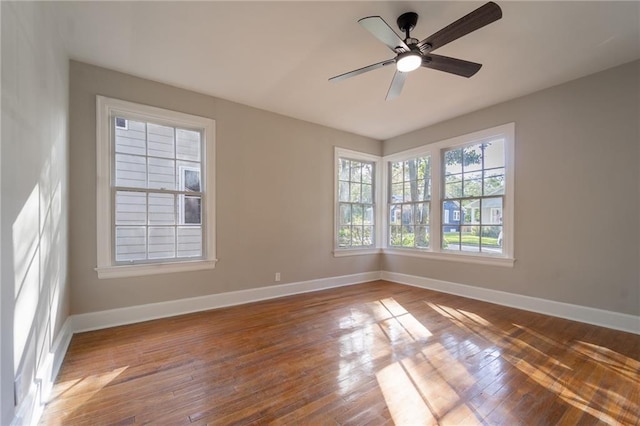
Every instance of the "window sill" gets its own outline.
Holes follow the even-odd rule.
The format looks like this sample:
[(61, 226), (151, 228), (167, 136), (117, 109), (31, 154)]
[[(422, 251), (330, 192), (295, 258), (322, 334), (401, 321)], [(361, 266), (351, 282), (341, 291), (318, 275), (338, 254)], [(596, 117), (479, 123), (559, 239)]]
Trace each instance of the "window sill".
[(505, 267), (513, 267), (516, 260), (515, 258), (498, 256), (466, 254), (451, 252), (436, 252), (424, 250), (388, 248), (383, 250), (384, 254), (404, 256), (438, 260), (468, 263)]
[(214, 269), (217, 259), (205, 260), (163, 263), (129, 265), (113, 266), (106, 266), (94, 268), (98, 274), (99, 279), (130, 277), (151, 275), (203, 270)]
[(364, 249), (335, 249), (333, 253), (334, 257), (342, 257), (362, 255), (379, 254), (383, 251), (379, 248), (366, 248)]

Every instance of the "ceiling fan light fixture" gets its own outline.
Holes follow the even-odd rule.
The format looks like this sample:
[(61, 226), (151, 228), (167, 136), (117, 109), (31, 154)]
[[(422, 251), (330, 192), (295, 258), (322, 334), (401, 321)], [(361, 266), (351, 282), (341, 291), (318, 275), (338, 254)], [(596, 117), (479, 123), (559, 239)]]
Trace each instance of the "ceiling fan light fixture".
[(397, 70), (401, 72), (409, 72), (414, 70), (420, 67), (422, 63), (422, 56), (418, 52), (410, 51), (399, 54), (396, 63)]

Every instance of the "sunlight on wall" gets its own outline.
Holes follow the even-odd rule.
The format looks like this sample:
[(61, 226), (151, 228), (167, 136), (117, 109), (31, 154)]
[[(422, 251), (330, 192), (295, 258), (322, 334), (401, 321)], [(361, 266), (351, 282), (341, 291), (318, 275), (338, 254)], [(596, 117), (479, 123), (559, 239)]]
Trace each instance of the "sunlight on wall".
[(14, 286), (15, 290), (14, 327), (14, 373), (17, 373), (21, 362), (38, 305), (39, 295), (40, 268), (38, 232), (39, 228), (39, 188), (36, 184), (13, 225), (14, 267), (15, 275)]

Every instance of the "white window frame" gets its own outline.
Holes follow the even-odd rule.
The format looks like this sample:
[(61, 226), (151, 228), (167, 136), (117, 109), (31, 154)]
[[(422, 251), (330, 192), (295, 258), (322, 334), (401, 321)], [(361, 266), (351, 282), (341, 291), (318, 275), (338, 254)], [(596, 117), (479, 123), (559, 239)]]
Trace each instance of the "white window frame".
[[(382, 195), (382, 172), (381, 167), (383, 159), (379, 156), (346, 149), (338, 147), (334, 147), (334, 191), (333, 195), (334, 201), (334, 257), (338, 257), (358, 255), (375, 254), (381, 252), (382, 218), (382, 209), (384, 206)], [(374, 228), (373, 245), (369, 247), (344, 248), (338, 246), (339, 214), (339, 160), (343, 158), (357, 161), (370, 162), (374, 164), (373, 194), (374, 220)]]
[[(213, 269), (216, 263), (215, 214), (215, 121), (211, 119), (106, 97), (96, 96), (96, 149), (97, 171), (96, 180), (97, 202), (96, 226), (97, 230), (97, 265), (96, 270), (99, 278), (114, 278)], [(184, 260), (125, 265), (116, 264), (113, 254), (113, 222), (114, 208), (111, 190), (113, 180), (114, 134), (115, 127), (111, 118), (121, 113), (128, 118), (134, 118), (174, 127), (197, 128), (203, 131), (203, 148), (202, 157), (203, 171), (202, 182), (206, 196), (202, 202), (203, 231), (205, 235), (203, 239), (203, 258), (191, 260)]]
[[(388, 242), (388, 232), (383, 232), (383, 253), (387, 254), (491, 265), (512, 267), (515, 261), (514, 252), (514, 173), (515, 123), (508, 123), (503, 125), (459, 136), (383, 157), (384, 164), (383, 171), (383, 180), (385, 188), (389, 185), (388, 166), (390, 162), (401, 161), (425, 155), (431, 155), (431, 189), (432, 193), (430, 213), (430, 248), (411, 248), (389, 247)], [(505, 189), (503, 211), (503, 237), (501, 254), (459, 252), (441, 250), (441, 243), (443, 187), (442, 183), (443, 179), (442, 159), (444, 150), (478, 143), (497, 138), (504, 138), (505, 162)], [(381, 220), (384, 230), (388, 229), (388, 218), (385, 212)], [(385, 190), (383, 203), (386, 208), (389, 202), (388, 197), (389, 191)]]

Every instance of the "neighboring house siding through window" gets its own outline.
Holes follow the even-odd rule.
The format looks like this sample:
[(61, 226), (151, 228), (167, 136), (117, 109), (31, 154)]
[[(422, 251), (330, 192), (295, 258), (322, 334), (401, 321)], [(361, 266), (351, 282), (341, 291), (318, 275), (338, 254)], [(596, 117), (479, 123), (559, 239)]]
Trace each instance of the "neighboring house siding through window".
[(108, 218), (99, 218), (99, 271), (114, 267), (192, 261), (213, 261), (215, 249), (210, 235), (215, 229), (213, 218), (213, 168), (212, 155), (214, 135), (213, 120), (100, 97), (98, 115), (100, 121), (98, 159), (105, 177), (98, 182), (99, 204), (108, 209)]

